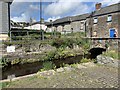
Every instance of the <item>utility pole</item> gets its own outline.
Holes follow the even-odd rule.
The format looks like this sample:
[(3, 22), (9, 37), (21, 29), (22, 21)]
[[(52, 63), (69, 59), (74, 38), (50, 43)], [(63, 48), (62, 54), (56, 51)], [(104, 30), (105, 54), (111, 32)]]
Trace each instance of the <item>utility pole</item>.
[(40, 0), (40, 20), (42, 17), (42, 0)]
[(42, 28), (41, 24), (45, 22), (42, 22), (42, 0), (40, 0), (40, 28), (41, 36), (41, 40), (44, 40), (44, 30), (43, 32)]
[(10, 43), (12, 40), (12, 31), (10, 29), (9, 33), (10, 31)]
[[(73, 33), (73, 30), (72, 25), (71, 26), (71, 33)], [(70, 23), (71, 25), (72, 23), (72, 19), (70, 17)]]

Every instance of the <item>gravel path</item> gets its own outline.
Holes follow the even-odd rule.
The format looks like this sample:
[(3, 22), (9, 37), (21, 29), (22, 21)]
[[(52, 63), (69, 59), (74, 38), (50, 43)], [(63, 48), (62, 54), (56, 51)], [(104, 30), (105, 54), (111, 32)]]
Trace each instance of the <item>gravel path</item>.
[(76, 65), (76, 67), (73, 67), (70, 69), (59, 72), (55, 72), (55, 74), (53, 75), (48, 76), (50, 77), (46, 76), (41, 76), (38, 74), (34, 76), (18, 80), (12, 82), (8, 87), (9, 88), (118, 88), (118, 68), (115, 68), (98, 65), (95, 65), (91, 63), (87, 63), (89, 64)]

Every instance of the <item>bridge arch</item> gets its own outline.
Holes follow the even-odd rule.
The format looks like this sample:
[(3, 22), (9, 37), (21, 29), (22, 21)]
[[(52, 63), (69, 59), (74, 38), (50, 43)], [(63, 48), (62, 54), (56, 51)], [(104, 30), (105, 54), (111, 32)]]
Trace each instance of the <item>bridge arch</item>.
[(98, 47), (93, 47), (95, 48), (91, 48), (88, 52), (90, 53), (90, 57), (91, 59), (95, 59), (98, 55), (103, 54), (101, 53), (106, 51), (106, 48)]

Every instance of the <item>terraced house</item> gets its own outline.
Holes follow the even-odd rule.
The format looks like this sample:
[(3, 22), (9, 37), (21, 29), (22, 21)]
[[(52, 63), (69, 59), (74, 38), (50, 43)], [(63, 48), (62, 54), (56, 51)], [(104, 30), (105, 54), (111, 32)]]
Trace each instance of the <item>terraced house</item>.
[(55, 30), (64, 34), (66, 33), (77, 32), (84, 32), (85, 31), (85, 27), (86, 19), (90, 14), (85, 14), (81, 15), (75, 16), (66, 17), (59, 19), (58, 19), (53, 22), (52, 21), (48, 24), (47, 25), (49, 32), (51, 28), (52, 32), (53, 31)]
[(118, 37), (118, 32), (119, 28), (118, 30), (120, 24), (119, 23), (120, 19), (119, 17), (120, 13), (120, 9), (119, 7), (120, 3), (112, 5), (102, 8), (101, 7), (101, 3), (97, 4), (96, 5), (96, 11), (92, 12), (90, 16), (90, 17), (87, 18), (88, 24), (89, 22), (87, 30), (89, 31), (86, 31), (90, 33), (87, 35), (91, 35), (93, 37), (110, 38)]
[(8, 36), (8, 32), (10, 29), (10, 4), (11, 4), (13, 0), (0, 0), (0, 40), (5, 40)]
[(119, 9), (120, 3), (114, 4), (106, 7), (102, 7), (102, 4), (101, 3), (97, 3), (95, 6), (96, 10), (90, 13), (86, 14), (82, 14), (82, 15), (66, 17), (59, 19), (55, 20), (57, 21), (51, 22), (46, 26), (48, 26), (48, 30), (51, 29), (51, 30), (55, 30), (59, 32), (67, 33), (72, 32), (85, 32), (87, 37), (92, 37), (107, 38), (111, 38), (118, 37), (118, 34), (120, 31), (117, 31), (120, 29), (118, 29), (120, 25), (119, 23), (120, 19), (119, 17), (120, 15), (120, 7)]

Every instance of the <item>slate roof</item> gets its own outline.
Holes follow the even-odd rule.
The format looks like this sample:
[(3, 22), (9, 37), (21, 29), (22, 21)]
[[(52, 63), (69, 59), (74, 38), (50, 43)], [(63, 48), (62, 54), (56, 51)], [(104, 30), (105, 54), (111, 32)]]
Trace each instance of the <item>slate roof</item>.
[(71, 19), (73, 21), (77, 21), (84, 20), (91, 15), (88, 13), (86, 14), (79, 15), (75, 16), (72, 16)]
[(63, 17), (65, 18), (58, 19), (53, 22), (53, 24), (63, 23), (68, 22), (70, 21), (70, 17)]
[[(91, 14), (81, 14), (83, 15), (71, 16), (70, 16), (58, 19), (54, 21), (53, 22), (53, 24), (58, 24), (70, 22), (73, 21), (71, 22), (76, 21), (84, 20)], [(51, 25), (52, 23), (52, 22), (50, 22), (45, 25)]]
[(74, 22), (72, 21), (78, 21), (86, 19), (90, 14), (81, 14), (83, 15), (71, 16), (66, 17), (59, 19), (55, 20), (53, 23), (53, 24), (57, 24), (61, 23), (72, 22), (70, 21)]
[(45, 22), (37, 21), (39, 22), (35, 22), (30, 25), (41, 24), (45, 24), (45, 25), (49, 22)]

